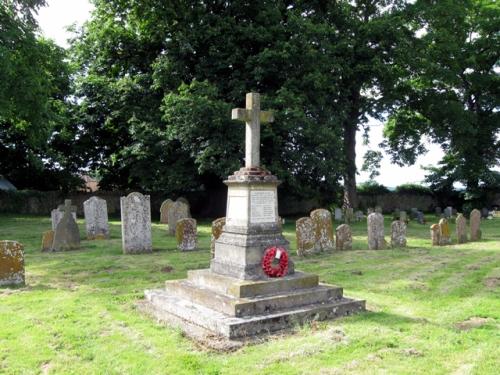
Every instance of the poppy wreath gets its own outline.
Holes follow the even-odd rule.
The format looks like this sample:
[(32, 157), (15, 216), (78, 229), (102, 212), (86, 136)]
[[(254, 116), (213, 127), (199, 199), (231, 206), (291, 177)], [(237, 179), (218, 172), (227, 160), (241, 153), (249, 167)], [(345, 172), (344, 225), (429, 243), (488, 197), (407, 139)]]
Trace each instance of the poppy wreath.
[[(263, 256), (262, 261), (262, 268), (266, 275), (270, 277), (282, 277), (286, 275), (288, 271), (288, 254), (284, 248), (280, 247), (273, 246), (266, 249)], [(278, 266), (273, 266), (273, 259), (278, 257), (279, 261)]]

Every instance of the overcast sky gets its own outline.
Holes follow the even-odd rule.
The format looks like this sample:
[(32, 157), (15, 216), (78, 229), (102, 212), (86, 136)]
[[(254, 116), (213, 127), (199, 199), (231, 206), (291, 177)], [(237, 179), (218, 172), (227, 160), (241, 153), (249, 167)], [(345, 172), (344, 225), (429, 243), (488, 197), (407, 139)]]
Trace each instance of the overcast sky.
[[(88, 0), (47, 0), (48, 6), (41, 9), (38, 15), (38, 20), (43, 33), (45, 36), (54, 40), (60, 45), (64, 47), (68, 47), (67, 40), (70, 34), (65, 30), (68, 26), (76, 23), (79, 27), (90, 17), (90, 13), (93, 7)], [(388, 156), (384, 154), (384, 158), (381, 164), (380, 175), (376, 180), (386, 186), (393, 187), (401, 184), (414, 182), (418, 183), (423, 180), (425, 173), (420, 167), (422, 165), (429, 165), (437, 163), (441, 158), (443, 154), (438, 145), (428, 145), (429, 152), (425, 155), (420, 157), (414, 166), (401, 168), (391, 164)], [(370, 125), (370, 143), (367, 147), (362, 144), (362, 133), (358, 131), (357, 144), (357, 163), (358, 169), (361, 169), (364, 153), (370, 149), (378, 150), (378, 144), (383, 140), (382, 131), (383, 125), (375, 122)], [(368, 180), (368, 175), (362, 172), (358, 177), (358, 182), (362, 182)]]

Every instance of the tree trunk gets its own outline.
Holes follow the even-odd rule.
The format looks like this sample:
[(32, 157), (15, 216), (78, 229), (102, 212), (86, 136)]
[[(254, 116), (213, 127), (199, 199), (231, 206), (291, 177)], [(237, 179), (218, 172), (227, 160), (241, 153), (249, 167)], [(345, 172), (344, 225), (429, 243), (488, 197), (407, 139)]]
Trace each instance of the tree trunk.
[(343, 205), (345, 208), (349, 207), (354, 209), (358, 208), (359, 203), (358, 198), (356, 184), (356, 174), (357, 170), (356, 165), (356, 135), (358, 127), (359, 111), (359, 100), (360, 98), (359, 89), (354, 89), (351, 94), (351, 110), (348, 117), (344, 123), (344, 144), (345, 162), (344, 185), (344, 200)]

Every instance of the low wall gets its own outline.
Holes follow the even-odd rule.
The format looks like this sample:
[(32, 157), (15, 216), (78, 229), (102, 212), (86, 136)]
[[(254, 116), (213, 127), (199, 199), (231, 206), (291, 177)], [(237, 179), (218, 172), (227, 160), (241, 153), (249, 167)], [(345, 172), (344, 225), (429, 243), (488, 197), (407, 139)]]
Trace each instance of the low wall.
[(435, 198), (431, 195), (400, 193), (390, 192), (385, 194), (373, 195), (369, 195), (359, 194), (360, 209), (364, 211), (370, 207), (374, 208), (379, 205), (384, 213), (390, 213), (397, 209), (409, 211), (412, 208), (416, 208), (424, 212), (434, 212), (435, 207), (439, 207), (439, 204)]

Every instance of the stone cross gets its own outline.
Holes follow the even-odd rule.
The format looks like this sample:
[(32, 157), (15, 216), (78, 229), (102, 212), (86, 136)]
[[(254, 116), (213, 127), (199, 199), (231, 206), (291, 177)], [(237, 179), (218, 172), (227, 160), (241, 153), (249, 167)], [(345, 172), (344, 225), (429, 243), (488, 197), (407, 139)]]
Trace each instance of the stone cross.
[(260, 167), (260, 123), (269, 123), (274, 121), (273, 113), (269, 111), (260, 111), (260, 94), (256, 93), (246, 93), (246, 108), (236, 108), (232, 110), (232, 119), (246, 122), (245, 149), (245, 168)]

